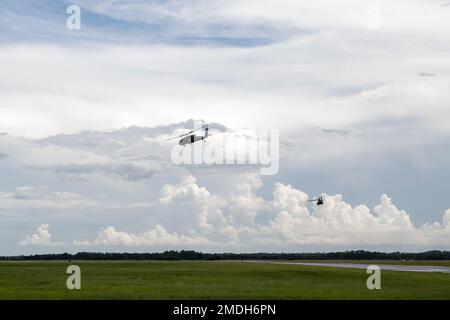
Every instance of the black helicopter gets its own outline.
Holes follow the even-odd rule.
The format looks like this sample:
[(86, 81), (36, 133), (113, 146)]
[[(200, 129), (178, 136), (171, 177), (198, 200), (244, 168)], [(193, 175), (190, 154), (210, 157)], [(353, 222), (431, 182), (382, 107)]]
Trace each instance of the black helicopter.
[[(205, 141), (208, 137), (212, 135), (213, 134), (209, 134), (209, 131), (208, 124), (204, 124), (206, 125), (203, 125), (199, 128), (195, 129), (183, 134), (167, 139), (166, 141), (177, 139), (181, 138), (178, 143), (178, 144), (183, 146), (184, 147), (185, 145), (192, 144), (198, 141)], [(205, 133), (203, 136), (197, 135), (194, 133), (198, 131), (198, 130), (202, 130), (203, 129)]]
[(315, 202), (316, 205), (319, 206), (324, 204), (323, 198), (324, 197), (320, 196), (316, 199), (311, 199), (306, 201), (309, 202)]

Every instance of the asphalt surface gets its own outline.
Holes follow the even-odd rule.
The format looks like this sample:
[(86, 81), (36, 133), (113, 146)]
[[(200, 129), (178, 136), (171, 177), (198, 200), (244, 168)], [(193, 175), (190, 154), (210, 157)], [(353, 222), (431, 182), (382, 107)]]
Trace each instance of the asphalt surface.
[[(392, 271), (413, 272), (431, 272), (450, 273), (450, 267), (438, 266), (429, 266), (407, 265), (391, 265), (375, 264), (382, 270)], [(366, 269), (370, 264), (341, 263), (335, 263), (297, 262), (289, 262), (267, 261), (258, 261), (247, 261), (245, 262), (260, 263), (283, 264), (291, 265), (310, 266), (324, 267), (345, 268), (362, 269)]]

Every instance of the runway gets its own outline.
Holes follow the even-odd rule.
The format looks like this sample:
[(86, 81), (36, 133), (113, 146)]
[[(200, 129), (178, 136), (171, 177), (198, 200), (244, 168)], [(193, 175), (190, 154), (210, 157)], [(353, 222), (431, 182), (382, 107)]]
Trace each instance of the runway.
[[(431, 272), (446, 273), (450, 273), (450, 267), (438, 266), (429, 266), (407, 265), (393, 265), (379, 264), (375, 264), (382, 270), (390, 271), (413, 272)], [(366, 268), (372, 264), (339, 263), (335, 263), (297, 262), (289, 262), (267, 261), (249, 261), (251, 260), (245, 262), (260, 263), (282, 264), (291, 265), (307, 266), (328, 267), (341, 268), (364, 269), (368, 269)]]

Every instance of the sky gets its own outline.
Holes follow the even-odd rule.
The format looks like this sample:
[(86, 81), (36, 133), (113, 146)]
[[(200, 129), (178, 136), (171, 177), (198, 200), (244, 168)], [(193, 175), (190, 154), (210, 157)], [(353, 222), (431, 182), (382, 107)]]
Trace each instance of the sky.
[[(0, 5), (0, 255), (89, 251), (152, 252), (170, 249), (189, 249), (210, 252), (288, 252), (333, 251), (356, 249), (395, 251), (450, 250), (450, 124), (450, 2), (442, 0), (375, 1), (357, 0), (332, 1), (256, 0), (205, 1), (81, 0), (3, 0)], [(178, 143), (166, 139), (195, 128), (197, 123), (209, 123), (212, 134), (203, 145), (220, 148), (222, 140), (249, 136), (249, 144), (233, 144), (233, 152), (244, 155), (257, 145), (255, 131), (272, 130), (279, 132), (279, 170), (273, 175), (261, 175), (261, 165), (177, 165), (171, 156)], [(68, 6), (78, 5), (81, 13), (80, 29), (67, 29)], [(323, 195), (325, 204), (319, 207), (306, 200)]]

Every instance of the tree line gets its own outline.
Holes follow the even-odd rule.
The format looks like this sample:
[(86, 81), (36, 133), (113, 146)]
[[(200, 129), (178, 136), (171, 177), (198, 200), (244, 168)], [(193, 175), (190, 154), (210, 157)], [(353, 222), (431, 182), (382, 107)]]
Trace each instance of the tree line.
[(335, 252), (297, 253), (206, 253), (182, 250), (180, 251), (171, 250), (158, 253), (112, 253), (90, 252), (81, 252), (74, 254), (67, 253), (57, 254), (24, 255), (14, 256), (1, 256), (0, 260), (16, 261), (37, 260), (450, 260), (450, 251), (442, 251), (436, 250), (416, 253), (398, 252), (376, 252), (360, 250), (353, 251)]

